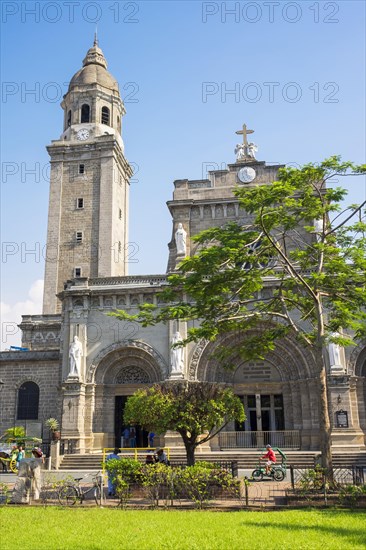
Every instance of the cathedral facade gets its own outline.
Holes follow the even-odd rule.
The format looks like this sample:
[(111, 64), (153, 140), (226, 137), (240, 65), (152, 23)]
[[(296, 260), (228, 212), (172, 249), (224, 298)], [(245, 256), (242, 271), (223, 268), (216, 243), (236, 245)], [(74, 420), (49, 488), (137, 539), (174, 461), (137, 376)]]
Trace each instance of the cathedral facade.
[[(176, 269), (180, 260), (196, 252), (192, 237), (204, 229), (231, 221), (245, 220), (246, 213), (241, 210), (233, 191), (236, 185), (268, 185), (275, 180), (280, 167), (256, 160), (256, 146), (246, 138), (253, 132), (244, 125), (240, 133), (244, 141), (236, 147), (236, 160), (225, 169), (210, 172), (207, 180), (175, 180), (173, 199), (167, 203), (172, 217), (172, 232), (169, 248), (167, 274), (131, 276), (127, 274), (129, 181), (132, 170), (125, 156), (122, 135), (122, 120), (125, 110), (117, 82), (109, 72), (103, 53), (96, 40), (87, 53), (82, 67), (72, 78), (63, 102), (64, 120), (62, 135), (47, 147), (51, 164), (49, 208), (43, 315), (22, 316), (22, 346), (29, 351), (10, 351), (0, 353), (1, 407), (0, 433), (13, 425), (25, 425), (29, 435), (48, 436), (43, 422), (52, 416), (60, 421), (62, 438), (72, 440), (78, 453), (87, 453), (120, 444), (123, 427), (122, 413), (127, 397), (142, 387), (169, 379), (205, 380), (230, 384), (243, 401), (247, 418), (242, 425), (231, 424), (211, 442), (212, 450), (259, 447), (266, 441), (284, 448), (311, 450), (319, 450), (319, 420), (318, 377), (313, 353), (290, 336), (280, 339), (264, 361), (244, 361), (238, 358), (235, 372), (225, 372), (212, 356), (216, 343), (202, 341), (188, 346), (178, 354), (172, 353), (171, 344), (180, 336), (187, 335), (187, 323), (176, 321), (147, 328), (109, 316), (109, 312), (120, 308), (134, 314), (138, 305), (144, 303), (161, 304), (160, 292), (167, 283), (167, 275)], [(328, 358), (329, 407), (331, 412), (333, 446), (365, 450), (366, 436), (366, 344), (361, 342), (358, 347), (332, 350)], [(236, 348), (238, 335), (226, 336), (226, 345)], [(138, 429), (138, 446), (145, 446), (147, 433)], [(165, 444), (180, 445), (179, 438), (167, 435)]]

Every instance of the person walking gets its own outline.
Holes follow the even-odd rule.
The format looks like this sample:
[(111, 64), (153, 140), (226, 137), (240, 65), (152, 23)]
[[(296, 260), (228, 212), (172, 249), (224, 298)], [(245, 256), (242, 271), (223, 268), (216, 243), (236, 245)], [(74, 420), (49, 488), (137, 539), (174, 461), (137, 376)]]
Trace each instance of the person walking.
[(17, 454), (16, 459), (16, 465), (19, 470), (19, 462), (25, 458), (25, 452), (22, 446), (23, 445), (19, 445)]
[(149, 448), (154, 447), (154, 441), (155, 433), (153, 432), (149, 432), (148, 435), (148, 446), (151, 447)]
[(127, 448), (129, 445), (130, 431), (128, 427), (126, 427), (123, 431), (123, 447)]
[(136, 447), (136, 431), (135, 427), (131, 427), (130, 430), (130, 436), (129, 441), (131, 449)]

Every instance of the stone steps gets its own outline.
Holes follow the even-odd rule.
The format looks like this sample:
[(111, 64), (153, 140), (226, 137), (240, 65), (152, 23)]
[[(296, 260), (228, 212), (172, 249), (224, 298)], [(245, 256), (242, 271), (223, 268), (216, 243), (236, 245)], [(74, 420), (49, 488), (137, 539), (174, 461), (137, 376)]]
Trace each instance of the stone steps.
[[(254, 468), (258, 463), (259, 451), (242, 451), (202, 452), (196, 451), (196, 461), (237, 461), (239, 469)], [(60, 470), (96, 470), (100, 469), (102, 461), (102, 453), (96, 454), (87, 454), (81, 455), (75, 454), (65, 455), (60, 466)], [(366, 452), (350, 452), (333, 455), (333, 461), (334, 467), (338, 468), (345, 467), (356, 464), (366, 468)], [(298, 468), (308, 468), (314, 466), (314, 458), (320, 453), (307, 451), (290, 451), (286, 453), (288, 460), (288, 465), (292, 465)], [(186, 456), (184, 451), (175, 449), (170, 452), (170, 459), (172, 463), (186, 463)], [(144, 461), (147, 452), (141, 452), (141, 460)], [(134, 457), (134, 454), (129, 455), (124, 455)]]

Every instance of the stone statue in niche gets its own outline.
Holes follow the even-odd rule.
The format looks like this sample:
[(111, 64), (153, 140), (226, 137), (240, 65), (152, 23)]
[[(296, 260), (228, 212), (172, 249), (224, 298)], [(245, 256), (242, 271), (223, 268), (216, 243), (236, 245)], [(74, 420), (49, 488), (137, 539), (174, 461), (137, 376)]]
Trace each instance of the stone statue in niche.
[(81, 342), (79, 340), (78, 336), (74, 336), (73, 341), (70, 345), (69, 350), (69, 361), (70, 367), (69, 376), (79, 377), (81, 369), (81, 358), (83, 355), (83, 350)]
[[(343, 368), (342, 363), (341, 354), (341, 350), (340, 345), (334, 342), (329, 342), (328, 346), (329, 362), (331, 368), (337, 367), (339, 368)], [(336, 332), (331, 334), (332, 337), (338, 337), (341, 335), (340, 334)]]
[(179, 223), (178, 226), (177, 230), (175, 234), (175, 239), (177, 251), (178, 256), (179, 255), (185, 255), (186, 253), (186, 238), (187, 234), (183, 227), (182, 223)]
[[(171, 363), (172, 373), (182, 372), (184, 367), (184, 351), (182, 347), (178, 347), (174, 348), (172, 346), (171, 351)], [(171, 342), (171, 346), (182, 340), (180, 333), (177, 330), (173, 335)]]

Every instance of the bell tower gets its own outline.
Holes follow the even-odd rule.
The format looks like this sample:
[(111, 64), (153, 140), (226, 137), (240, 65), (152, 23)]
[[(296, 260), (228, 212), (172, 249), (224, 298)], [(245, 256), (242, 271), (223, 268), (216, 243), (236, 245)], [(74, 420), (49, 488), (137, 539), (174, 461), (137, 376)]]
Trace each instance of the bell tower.
[(71, 79), (68, 90), (61, 104), (64, 111), (63, 134), (47, 147), (51, 165), (50, 188), (43, 310), (44, 314), (60, 313), (61, 304), (56, 295), (62, 290), (66, 280), (83, 277), (95, 278), (127, 275), (126, 253), (128, 240), (128, 215), (129, 181), (133, 171), (124, 155), (124, 146), (122, 138), (122, 118), (125, 113), (124, 105), (119, 93), (118, 83), (107, 70), (107, 62), (95, 36), (94, 44), (88, 51), (83, 62), (83, 66)]

